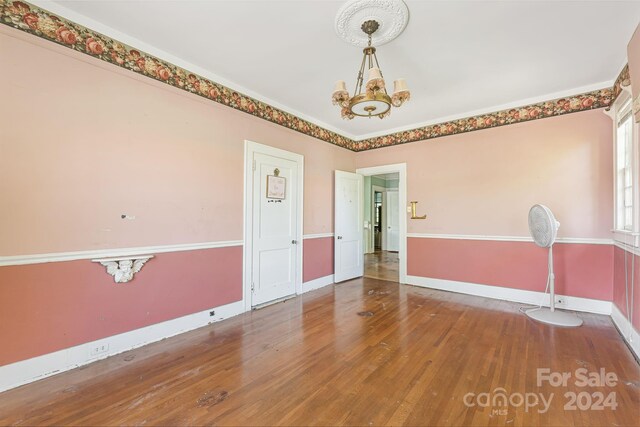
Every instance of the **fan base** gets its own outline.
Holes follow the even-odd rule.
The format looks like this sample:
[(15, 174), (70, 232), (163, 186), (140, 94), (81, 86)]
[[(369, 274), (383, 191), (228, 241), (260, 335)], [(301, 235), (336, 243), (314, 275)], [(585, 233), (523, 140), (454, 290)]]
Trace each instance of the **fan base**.
[(579, 327), (584, 322), (578, 317), (576, 315), (556, 310), (552, 311), (548, 308), (533, 308), (535, 309), (530, 309), (525, 312), (528, 317), (540, 322), (552, 325), (564, 327)]

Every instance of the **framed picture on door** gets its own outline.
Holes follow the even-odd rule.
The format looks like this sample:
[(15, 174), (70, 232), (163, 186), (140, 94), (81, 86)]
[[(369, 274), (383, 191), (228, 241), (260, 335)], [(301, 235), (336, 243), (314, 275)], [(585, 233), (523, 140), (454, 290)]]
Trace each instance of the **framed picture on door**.
[(267, 198), (272, 199), (284, 200), (286, 192), (286, 181), (285, 177), (281, 177), (276, 175), (267, 175)]

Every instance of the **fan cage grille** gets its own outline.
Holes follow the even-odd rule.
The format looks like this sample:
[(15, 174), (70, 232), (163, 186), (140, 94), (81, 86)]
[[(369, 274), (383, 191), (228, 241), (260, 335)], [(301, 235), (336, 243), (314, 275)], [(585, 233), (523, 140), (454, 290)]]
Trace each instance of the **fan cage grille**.
[(550, 247), (555, 241), (559, 225), (552, 213), (550, 209), (543, 205), (536, 204), (530, 210), (528, 219), (530, 232), (535, 244), (541, 247)]

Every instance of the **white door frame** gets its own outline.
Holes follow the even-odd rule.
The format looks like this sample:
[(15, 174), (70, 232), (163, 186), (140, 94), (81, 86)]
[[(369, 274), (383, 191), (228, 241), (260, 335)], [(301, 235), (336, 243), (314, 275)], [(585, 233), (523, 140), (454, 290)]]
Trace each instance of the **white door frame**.
[(398, 254), (399, 260), (399, 283), (407, 283), (407, 192), (406, 163), (400, 163), (356, 169), (356, 173), (366, 176), (370, 176), (391, 173), (399, 173), (398, 193), (399, 215), (399, 250)]
[(304, 156), (299, 154), (250, 141), (245, 139), (244, 150), (244, 194), (243, 219), (244, 223), (243, 232), (243, 301), (245, 311), (250, 311), (252, 307), (251, 294), (251, 285), (253, 246), (253, 224), (252, 220), (253, 204), (253, 161), (254, 153), (260, 153), (268, 155), (281, 157), (297, 163), (297, 221), (296, 269), (295, 288), (297, 296), (302, 293), (303, 263), (303, 221), (304, 167)]

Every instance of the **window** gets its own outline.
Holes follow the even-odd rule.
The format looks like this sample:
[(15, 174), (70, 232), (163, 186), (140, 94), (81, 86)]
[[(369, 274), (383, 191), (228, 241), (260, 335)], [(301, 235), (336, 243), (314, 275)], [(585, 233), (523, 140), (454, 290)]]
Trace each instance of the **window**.
[(634, 204), (633, 195), (633, 136), (632, 132), (633, 126), (631, 110), (631, 102), (629, 99), (622, 107), (616, 117), (616, 179), (617, 219), (616, 230), (633, 231), (633, 208)]
[(636, 237), (640, 229), (638, 219), (638, 190), (637, 185), (638, 179), (637, 144), (636, 140), (637, 127), (634, 123), (632, 112), (630, 95), (623, 91), (614, 104), (613, 108), (615, 149), (614, 153), (615, 183), (614, 225), (615, 231), (615, 238), (626, 243), (631, 243), (629, 238), (633, 237), (633, 244), (637, 246), (638, 242)]

